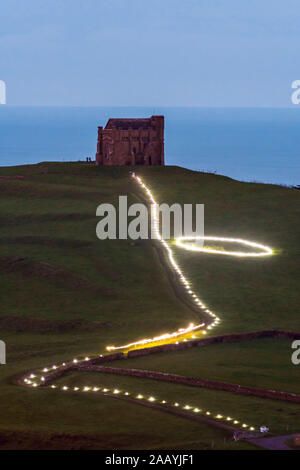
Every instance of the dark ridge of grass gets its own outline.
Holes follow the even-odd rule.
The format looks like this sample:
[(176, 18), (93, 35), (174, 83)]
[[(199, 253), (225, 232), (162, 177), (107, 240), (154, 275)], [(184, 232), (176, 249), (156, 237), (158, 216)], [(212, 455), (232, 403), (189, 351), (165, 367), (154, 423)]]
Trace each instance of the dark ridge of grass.
[(96, 321), (92, 321), (88, 322), (84, 319), (71, 320), (67, 321), (67, 320), (56, 321), (48, 319), (32, 317), (12, 316), (0, 316), (0, 330), (4, 332), (29, 333), (34, 334), (63, 334), (68, 332), (77, 331), (87, 332), (89, 331), (98, 330), (98, 331), (109, 328), (117, 328), (117, 323)]
[(94, 214), (77, 213), (71, 214), (51, 213), (53, 214), (36, 214), (18, 215), (4, 216), (0, 216), (0, 226), (8, 225), (12, 225), (14, 226), (19, 225), (23, 225), (35, 223), (40, 223), (38, 224), (53, 222), (76, 222), (89, 220), (95, 218)]
[(57, 284), (61, 284), (68, 289), (81, 289), (90, 291), (99, 294), (100, 296), (111, 297), (116, 296), (116, 293), (112, 290), (104, 289), (103, 287), (93, 284), (86, 279), (77, 276), (63, 268), (51, 265), (47, 263), (37, 262), (24, 258), (8, 257), (0, 258), (0, 274), (7, 274), (16, 273), (27, 279), (32, 278), (44, 279), (49, 282), (53, 282)]
[(105, 434), (101, 435), (93, 434), (88, 435), (84, 433), (80, 434), (66, 434), (62, 433), (52, 434), (45, 434), (41, 435), (37, 432), (27, 432), (12, 431), (8, 432), (0, 432), (0, 450), (26, 450), (29, 448), (32, 450), (88, 450), (111, 449), (120, 448), (120, 442), (122, 442), (122, 449), (130, 448), (133, 442), (138, 441), (142, 447), (154, 439), (151, 434), (142, 436), (138, 434), (134, 435), (128, 434), (121, 434), (117, 436), (113, 434)]
[(25, 182), (22, 180), (18, 181), (12, 180), (4, 181), (0, 180), (0, 190), (2, 195), (8, 197), (37, 197), (41, 199), (46, 199), (51, 198), (55, 200), (66, 199), (79, 200), (96, 201), (107, 196), (107, 194), (100, 191), (85, 191), (80, 188), (76, 191), (68, 188), (64, 189), (60, 189), (57, 184), (50, 187), (40, 184), (34, 184), (31, 182)]
[(50, 247), (57, 247), (65, 249), (82, 248), (93, 246), (93, 243), (87, 240), (76, 240), (57, 238), (52, 238), (37, 236), (23, 236), (18, 237), (0, 237), (0, 243), (5, 245), (10, 244), (36, 245), (40, 245)]

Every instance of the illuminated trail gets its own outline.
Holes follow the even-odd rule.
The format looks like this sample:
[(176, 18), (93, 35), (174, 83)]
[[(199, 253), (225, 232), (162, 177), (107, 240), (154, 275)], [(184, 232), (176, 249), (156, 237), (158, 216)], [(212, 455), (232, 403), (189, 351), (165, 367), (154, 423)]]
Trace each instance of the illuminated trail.
[[(195, 325), (192, 322), (187, 328), (182, 328), (175, 332), (165, 334), (152, 338), (145, 339), (120, 346), (108, 346), (107, 350), (112, 351), (131, 348), (143, 345), (148, 345), (160, 341), (167, 341), (181, 337), (189, 333), (202, 330), (202, 334), (206, 334), (207, 330), (211, 330), (220, 323), (220, 318), (203, 303), (198, 296), (192, 289), (191, 283), (186, 279), (174, 257), (172, 250), (166, 241), (162, 238), (159, 227), (159, 207), (150, 189), (145, 184), (140, 177), (133, 173), (132, 176), (145, 191), (151, 204), (152, 210), (151, 212), (152, 234), (163, 246), (167, 253), (170, 264), (175, 271), (179, 280), (200, 312), (204, 313), (212, 318), (211, 323), (207, 325), (203, 323)], [(246, 240), (230, 238), (203, 236), (195, 237), (180, 237), (175, 239), (178, 246), (187, 250), (208, 253), (242, 257), (254, 257), (269, 256), (273, 254), (272, 249), (266, 246)], [(231, 251), (219, 250), (211, 248), (205, 248), (188, 242), (197, 240), (203, 240), (216, 241), (228, 243), (234, 243), (250, 247), (260, 251)]]
[[(194, 414), (197, 413), (206, 417), (211, 416), (214, 422), (222, 421), (227, 424), (229, 422), (237, 427), (254, 431), (255, 428), (229, 416), (214, 413), (194, 406), (168, 402), (151, 396), (147, 398), (141, 394), (134, 394), (116, 389), (86, 386), (80, 386), (70, 387), (67, 385), (47, 385), (55, 379), (52, 373), (62, 375), (66, 372), (75, 364), (87, 363), (94, 357), (87, 357), (79, 359), (75, 358), (68, 362), (64, 362), (45, 367), (40, 370), (26, 373), (18, 383), (35, 388), (42, 386), (56, 390), (75, 392), (97, 392), (104, 395), (119, 396), (125, 399), (130, 397), (141, 402), (157, 402), (165, 407), (178, 408), (189, 411)], [(138, 183), (146, 193), (152, 208), (152, 224), (151, 228), (156, 239), (161, 243), (167, 254), (171, 267), (176, 273), (178, 281), (185, 290), (190, 299), (199, 310), (199, 314), (211, 316), (211, 323), (207, 324), (205, 322), (198, 324), (191, 323), (186, 328), (182, 328), (172, 333), (166, 333), (156, 337), (133, 342), (122, 346), (108, 346), (107, 350), (112, 351), (124, 349), (129, 349), (145, 345), (154, 345), (156, 341), (165, 344), (173, 340), (180, 340), (185, 341), (190, 338), (190, 334), (196, 331), (206, 334), (220, 323), (220, 318), (203, 303), (199, 297), (192, 289), (192, 285), (183, 274), (179, 266), (175, 260), (172, 250), (166, 241), (161, 237), (159, 226), (159, 207), (150, 190), (139, 177), (132, 173), (132, 176)], [(256, 243), (240, 239), (213, 237), (204, 237), (181, 237), (176, 239), (177, 246), (187, 250), (201, 252), (242, 257), (269, 256), (273, 254), (272, 248)], [(226, 243), (234, 243), (249, 247), (257, 251), (228, 251), (201, 247), (191, 243), (199, 239), (213, 241), (218, 241)], [(105, 358), (105, 355), (100, 354), (99, 358)]]

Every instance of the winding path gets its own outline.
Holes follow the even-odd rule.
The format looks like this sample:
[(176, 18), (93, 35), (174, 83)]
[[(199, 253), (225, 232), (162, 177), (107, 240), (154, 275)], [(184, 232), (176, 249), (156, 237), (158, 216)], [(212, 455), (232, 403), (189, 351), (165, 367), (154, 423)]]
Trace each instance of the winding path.
[[(17, 381), (20, 385), (34, 388), (47, 387), (57, 391), (77, 393), (95, 393), (129, 401), (158, 409), (192, 419), (196, 419), (221, 428), (231, 433), (239, 429), (250, 431), (255, 431), (254, 426), (240, 421), (230, 416), (224, 416), (220, 413), (205, 410), (187, 404), (173, 403), (163, 400), (131, 393), (122, 390), (97, 387), (69, 387), (65, 385), (55, 385), (54, 381), (75, 367), (106, 362), (123, 357), (124, 353), (134, 353), (145, 346), (153, 348), (158, 345), (171, 344), (178, 345), (182, 343), (190, 342), (195, 339), (195, 333), (205, 335), (218, 326), (221, 320), (216, 313), (207, 307), (193, 289), (191, 283), (184, 275), (174, 257), (172, 250), (166, 241), (161, 236), (159, 226), (159, 205), (155, 200), (151, 191), (138, 175), (132, 174), (133, 179), (142, 189), (151, 205), (152, 221), (152, 235), (159, 243), (167, 257), (172, 274), (194, 310), (198, 312), (200, 317), (207, 319), (198, 324), (192, 323), (174, 332), (166, 333), (156, 337), (136, 341), (123, 345), (106, 347), (108, 352), (96, 356), (79, 358), (75, 358), (71, 361), (44, 367), (42, 370), (27, 372)], [(181, 237), (176, 240), (177, 245), (185, 250), (218, 254), (223, 256), (256, 257), (270, 256), (273, 252), (271, 248), (260, 244), (240, 239), (213, 237)], [(249, 251), (228, 251), (202, 247), (192, 242), (198, 239), (226, 243), (233, 243), (252, 249)]]
[(287, 445), (287, 442), (293, 442), (291, 441), (299, 435), (295, 434), (290, 434), (292, 435), (276, 436), (277, 437), (262, 438), (248, 439), (248, 443), (249, 442), (257, 446), (270, 450), (291, 450), (291, 447)]

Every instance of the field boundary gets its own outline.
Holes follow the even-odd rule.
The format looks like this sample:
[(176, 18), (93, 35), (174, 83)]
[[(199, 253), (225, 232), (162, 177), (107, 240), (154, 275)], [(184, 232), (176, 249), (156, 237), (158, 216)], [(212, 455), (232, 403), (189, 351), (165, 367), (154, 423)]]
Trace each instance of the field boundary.
[(181, 384), (196, 387), (206, 388), (231, 392), (240, 394), (285, 401), (296, 403), (300, 403), (300, 395), (292, 393), (251, 387), (219, 381), (215, 381), (193, 377), (177, 375), (177, 374), (159, 372), (155, 371), (138, 369), (131, 369), (82, 364), (72, 368), (74, 369), (87, 372), (95, 372), (119, 375), (131, 376)]

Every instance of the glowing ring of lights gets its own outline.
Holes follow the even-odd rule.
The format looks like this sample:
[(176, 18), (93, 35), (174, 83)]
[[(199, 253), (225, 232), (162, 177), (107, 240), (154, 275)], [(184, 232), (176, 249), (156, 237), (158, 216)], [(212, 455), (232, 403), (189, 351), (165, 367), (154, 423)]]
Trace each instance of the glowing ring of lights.
[[(227, 255), (231, 256), (244, 257), (250, 257), (269, 256), (273, 254), (273, 250), (266, 246), (256, 243), (241, 239), (229, 238), (222, 237), (200, 236), (194, 237), (182, 237), (176, 238), (176, 244), (182, 248), (191, 251), (203, 252), (205, 253)], [(193, 245), (185, 242), (192, 240), (205, 240), (222, 242), (229, 243), (235, 243), (247, 246), (252, 248), (256, 248), (262, 250), (258, 252), (243, 252), (233, 251), (219, 250), (210, 248), (206, 248), (198, 246)]]

